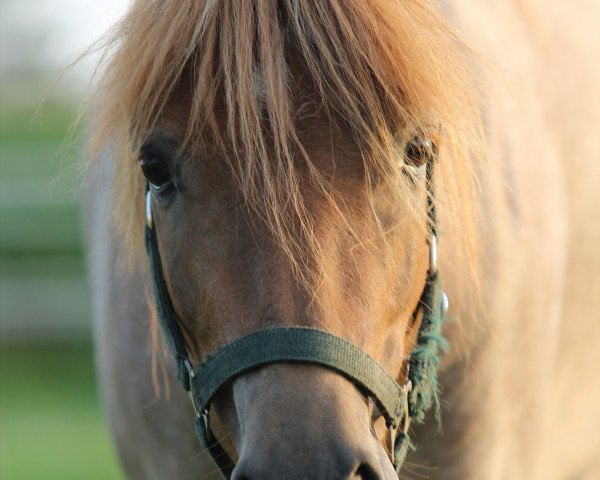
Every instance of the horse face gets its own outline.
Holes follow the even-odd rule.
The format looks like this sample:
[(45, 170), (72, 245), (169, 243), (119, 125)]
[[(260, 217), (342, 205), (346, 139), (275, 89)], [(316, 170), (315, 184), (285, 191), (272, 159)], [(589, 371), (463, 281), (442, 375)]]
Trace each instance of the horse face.
[[(345, 212), (343, 216), (311, 188), (308, 174), (302, 189), (321, 251), (296, 267), (260, 214), (243, 201), (230, 170), (209, 139), (199, 135), (182, 147), (182, 134), (188, 122), (187, 104), (191, 100), (181, 91), (166, 108), (156, 129), (147, 136), (140, 151), (141, 167), (152, 191), (153, 209), (165, 277), (193, 360), (200, 361), (233, 341), (252, 332), (275, 326), (305, 326), (318, 328), (344, 338), (367, 352), (394, 376), (403, 381), (403, 365), (413, 344), (417, 328), (410, 321), (422, 291), (428, 266), (425, 222), (416, 221), (410, 210), (426, 208), (424, 188), (408, 199), (394, 196), (384, 179), (371, 179), (369, 189), (364, 162), (352, 133), (316, 108), (304, 117), (298, 134), (309, 158), (344, 201)], [(397, 478), (390, 461), (387, 430), (377, 408), (346, 379), (326, 369), (314, 366), (275, 364), (244, 375), (222, 390), (212, 405), (218, 419), (217, 434), (240, 457), (233, 478)], [(424, 179), (424, 173), (417, 171), (411, 181), (416, 190)], [(224, 112), (217, 113), (226, 129)]]

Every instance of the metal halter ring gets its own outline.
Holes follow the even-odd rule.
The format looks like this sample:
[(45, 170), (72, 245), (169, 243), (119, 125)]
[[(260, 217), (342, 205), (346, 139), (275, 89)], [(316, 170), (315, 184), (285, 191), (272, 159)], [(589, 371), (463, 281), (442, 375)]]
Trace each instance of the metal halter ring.
[(153, 224), (152, 205), (152, 199), (150, 190), (149, 189), (146, 193), (146, 220), (148, 228), (151, 229), (153, 228)]
[(442, 292), (442, 303), (441, 301), (442, 314), (445, 316), (447, 314), (449, 307), (449, 300), (447, 295), (446, 292)]
[[(210, 424), (210, 413), (208, 408), (200, 409), (196, 402), (194, 395), (192, 390), (190, 389), (189, 393), (190, 397), (196, 416), (203, 424), (206, 434), (206, 438), (211, 441), (213, 440), (213, 436)], [(190, 361), (189, 358), (185, 358), (183, 362), (188, 374), (190, 381), (193, 380), (196, 374)]]
[[(208, 416), (208, 410), (200, 411), (197, 405), (191, 388), (189, 392), (190, 399), (197, 417), (202, 417), (202, 419), (208, 427), (208, 422), (206, 417)], [(195, 376), (195, 372), (189, 358), (184, 358), (183, 363), (187, 371), (190, 382)]]
[(185, 367), (188, 373), (190, 380), (194, 378), (196, 374), (190, 361), (187, 357), (183, 361)]

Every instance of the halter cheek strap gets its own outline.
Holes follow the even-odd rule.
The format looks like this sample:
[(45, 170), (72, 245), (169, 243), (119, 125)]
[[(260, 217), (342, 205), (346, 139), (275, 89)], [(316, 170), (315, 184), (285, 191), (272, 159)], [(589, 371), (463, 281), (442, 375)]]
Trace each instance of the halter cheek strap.
[(208, 450), (225, 478), (230, 479), (235, 465), (210, 428), (209, 410), (213, 398), (222, 387), (245, 373), (273, 363), (291, 363), (314, 364), (332, 370), (348, 379), (364, 394), (372, 399), (381, 411), (389, 429), (393, 463), (398, 473), (411, 445), (409, 437), (410, 421), (422, 422), (426, 412), (437, 400), (437, 371), (440, 350), (448, 346), (441, 334), (441, 328), (448, 306), (447, 298), (442, 289), (437, 268), (436, 220), (432, 181), (433, 155), (427, 161), (428, 215), (430, 227), (429, 247), (430, 257), (426, 283), (414, 316), (422, 311), (421, 322), (415, 346), (408, 363), (408, 379), (401, 385), (370, 356), (346, 340), (317, 329), (299, 327), (266, 329), (246, 336), (222, 348), (196, 368), (192, 366), (164, 276), (152, 212), (152, 200), (150, 190), (146, 184), (146, 199), (147, 221), (145, 232), (145, 242), (150, 264), (154, 296), (159, 322), (176, 363), (178, 377), (184, 388), (190, 392), (196, 413), (196, 429), (201, 442)]
[[(163, 272), (156, 234), (156, 230), (150, 221), (145, 230), (145, 241), (147, 253), (149, 258), (152, 278), (153, 290), (158, 319), (164, 335), (171, 352), (175, 359), (177, 368), (177, 376), (186, 391), (190, 389), (189, 380), (189, 373), (191, 365), (189, 356), (172, 302), (166, 283)], [(147, 196), (151, 196), (148, 191)], [(151, 209), (149, 218), (151, 219)]]

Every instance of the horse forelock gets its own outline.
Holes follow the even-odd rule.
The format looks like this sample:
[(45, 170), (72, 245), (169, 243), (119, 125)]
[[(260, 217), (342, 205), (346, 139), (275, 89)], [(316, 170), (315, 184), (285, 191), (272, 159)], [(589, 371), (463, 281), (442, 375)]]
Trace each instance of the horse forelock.
[[(298, 101), (291, 76), (290, 52), (294, 52), (316, 92), (317, 100), (329, 115), (343, 121), (358, 139), (368, 179), (375, 175), (387, 178), (400, 199), (410, 194), (400, 169), (398, 140), (421, 130), (431, 131), (439, 143), (440, 161), (435, 173), (443, 216), (440, 220), (442, 229), (460, 238), (460, 254), (470, 267), (470, 279), (477, 277), (477, 240), (474, 166), (482, 150), (478, 86), (474, 79), (471, 53), (451, 23), (424, 0), (392, 1), (334, 0), (327, 2), (303, 2), (299, 0), (266, 0), (248, 3), (235, 0), (180, 0), (168, 2), (144, 0), (135, 2), (107, 40), (106, 64), (101, 74), (93, 108), (94, 134), (89, 144), (92, 151), (108, 143), (117, 144), (117, 219), (130, 259), (143, 259), (143, 181), (137, 162), (137, 148), (155, 125), (184, 77), (190, 79), (190, 116), (183, 136), (189, 143), (201, 132), (222, 150), (243, 198), (271, 229), (299, 273), (307, 259), (318, 260), (324, 237), (317, 232), (303, 192), (298, 157), (310, 174), (306, 178), (342, 219), (348, 213), (343, 199), (308, 156), (300, 139), (298, 121), (309, 101)], [(226, 110), (226, 127), (219, 124), (216, 113), (218, 105)], [(353, 229), (352, 219), (339, 223)], [(319, 281), (308, 279), (317, 291)]]

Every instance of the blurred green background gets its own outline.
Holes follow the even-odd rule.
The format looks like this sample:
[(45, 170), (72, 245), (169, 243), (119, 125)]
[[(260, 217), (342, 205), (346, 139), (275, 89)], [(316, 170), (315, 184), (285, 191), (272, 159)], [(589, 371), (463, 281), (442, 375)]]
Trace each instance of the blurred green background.
[(102, 415), (95, 378), (90, 316), (90, 299), (81, 229), (79, 198), (81, 136), (77, 131), (67, 143), (68, 130), (81, 103), (94, 59), (89, 60), (69, 73), (59, 85), (46, 92), (47, 88), (77, 51), (89, 43), (112, 22), (126, 5), (126, 1), (36, 0), (0, 0), (0, 480), (73, 479), (123, 479)]

